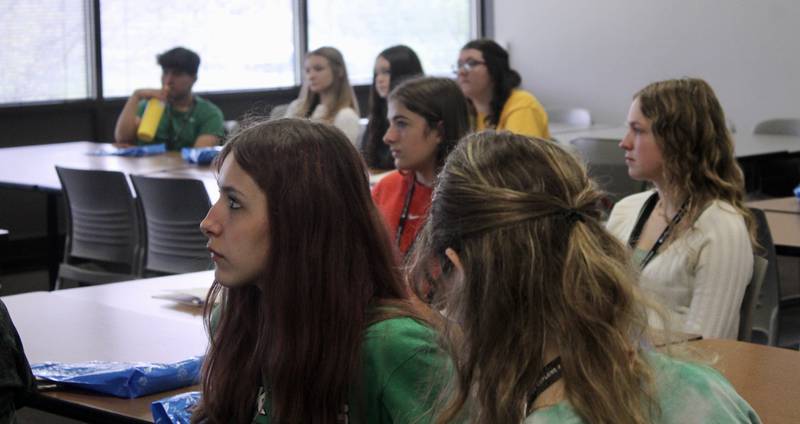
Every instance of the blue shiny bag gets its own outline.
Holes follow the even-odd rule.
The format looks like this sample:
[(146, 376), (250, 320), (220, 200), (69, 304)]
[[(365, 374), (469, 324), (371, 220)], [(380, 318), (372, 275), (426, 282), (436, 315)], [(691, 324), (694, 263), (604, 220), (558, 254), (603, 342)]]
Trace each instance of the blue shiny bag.
[(199, 356), (173, 363), (128, 363), (95, 361), (67, 364), (50, 362), (35, 364), (31, 367), (34, 375), (39, 379), (52, 381), (65, 386), (79, 388), (103, 393), (122, 398), (133, 398), (188, 386), (198, 382), (203, 357)]
[(191, 421), (192, 409), (200, 400), (200, 392), (195, 391), (181, 394), (156, 401), (151, 404), (151, 411), (153, 415), (154, 424), (190, 424)]
[(164, 143), (158, 144), (151, 144), (122, 148), (113, 148), (105, 147), (89, 153), (90, 155), (99, 156), (114, 156), (137, 157), (158, 155), (166, 152), (166, 147)]
[(182, 158), (187, 162), (200, 165), (209, 165), (217, 155), (218, 155), (222, 148), (220, 145), (215, 147), (195, 148), (186, 147), (181, 149)]

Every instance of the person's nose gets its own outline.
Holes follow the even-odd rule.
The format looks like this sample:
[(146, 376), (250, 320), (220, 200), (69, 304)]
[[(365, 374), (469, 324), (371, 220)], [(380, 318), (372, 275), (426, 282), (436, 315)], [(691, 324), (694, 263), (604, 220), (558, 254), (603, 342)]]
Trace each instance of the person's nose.
[(214, 237), (219, 235), (221, 228), (215, 212), (219, 201), (217, 201), (209, 210), (205, 218), (201, 221), (200, 226), (200, 230), (205, 236), (209, 238)]

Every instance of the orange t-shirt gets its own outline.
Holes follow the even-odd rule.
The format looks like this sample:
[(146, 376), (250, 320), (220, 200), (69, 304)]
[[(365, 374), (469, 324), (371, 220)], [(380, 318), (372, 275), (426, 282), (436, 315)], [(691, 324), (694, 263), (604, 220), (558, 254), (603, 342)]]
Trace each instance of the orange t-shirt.
[(375, 203), (382, 214), (391, 239), (396, 242), (396, 235), (407, 194), (413, 183), (414, 185), (413, 195), (410, 202), (408, 214), (400, 239), (399, 249), (404, 256), (413, 243), (418, 232), (424, 224), (431, 201), (433, 189), (415, 181), (413, 172), (403, 173), (399, 171), (393, 171), (377, 183), (372, 190), (372, 196)]

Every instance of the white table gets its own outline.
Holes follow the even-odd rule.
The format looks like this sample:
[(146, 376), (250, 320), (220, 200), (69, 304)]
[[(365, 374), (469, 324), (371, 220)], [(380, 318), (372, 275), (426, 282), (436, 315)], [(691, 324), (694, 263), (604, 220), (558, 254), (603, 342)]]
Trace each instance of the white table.
[[(773, 135), (741, 133), (732, 134), (735, 148), (735, 154), (737, 158), (743, 158), (753, 156), (766, 155), (780, 153), (790, 153), (800, 151), (800, 137), (795, 136)], [(555, 133), (552, 135), (558, 142), (564, 145), (568, 145), (571, 140), (582, 138), (597, 138), (621, 140), (625, 135), (627, 131), (627, 127), (623, 126), (609, 127), (602, 127), (598, 126), (586, 130)]]
[[(72, 362), (95, 360), (137, 362), (173, 362), (204, 354), (207, 346), (207, 336), (203, 325), (200, 307), (182, 306), (170, 301), (154, 299), (152, 295), (174, 290), (209, 287), (213, 281), (213, 271), (201, 272), (50, 292), (35, 292), (4, 297), (4, 301), (20, 335), (27, 357), (32, 364), (47, 361)], [(135, 399), (122, 399), (86, 392), (67, 390), (43, 392), (36, 396), (33, 406), (56, 413), (85, 419), (86, 415), (99, 422), (147, 422), (151, 420), (149, 405), (153, 400), (198, 388), (194, 386)]]

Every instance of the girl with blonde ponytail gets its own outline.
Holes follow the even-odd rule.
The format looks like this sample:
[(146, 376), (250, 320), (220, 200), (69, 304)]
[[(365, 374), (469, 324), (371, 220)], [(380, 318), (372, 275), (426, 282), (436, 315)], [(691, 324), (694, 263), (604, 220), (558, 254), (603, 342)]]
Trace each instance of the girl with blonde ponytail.
[(485, 131), (463, 139), (447, 160), (435, 189), (428, 222), (422, 232), (415, 252), (416, 274), (420, 276), (434, 258), (439, 260), (446, 288), (436, 290), (454, 323), (445, 332), (445, 343), (454, 360), (454, 376), (438, 407), (438, 424), (464, 420), (473, 423), (611, 423), (758, 422), (756, 414), (723, 377), (711, 368), (674, 359), (646, 348), (647, 315), (645, 302), (636, 289), (634, 272), (625, 247), (606, 231), (600, 220), (600, 196), (580, 163), (553, 142), (502, 132)]

